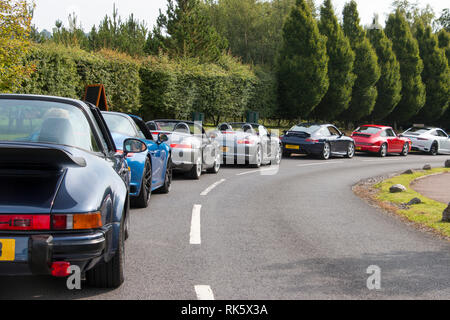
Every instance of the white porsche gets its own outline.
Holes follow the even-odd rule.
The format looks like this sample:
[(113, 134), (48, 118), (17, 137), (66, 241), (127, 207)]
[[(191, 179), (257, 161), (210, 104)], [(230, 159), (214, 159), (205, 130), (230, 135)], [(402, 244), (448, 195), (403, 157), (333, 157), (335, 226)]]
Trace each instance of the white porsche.
[(401, 135), (408, 138), (412, 141), (412, 150), (421, 151), (426, 152), (432, 155), (445, 154), (450, 154), (450, 139), (447, 133), (443, 130), (439, 128), (427, 127), (420, 127), (416, 126), (409, 129)]

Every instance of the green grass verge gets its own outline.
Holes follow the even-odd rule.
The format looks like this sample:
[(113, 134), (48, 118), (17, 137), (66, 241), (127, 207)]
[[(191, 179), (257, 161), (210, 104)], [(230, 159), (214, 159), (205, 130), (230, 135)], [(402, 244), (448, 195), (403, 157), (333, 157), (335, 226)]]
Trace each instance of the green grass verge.
[[(396, 210), (398, 214), (405, 217), (411, 221), (431, 228), (435, 230), (439, 233), (450, 238), (450, 223), (442, 222), (442, 212), (446, 209), (447, 205), (441, 203), (430, 199), (418, 193), (411, 188), (412, 182), (416, 179), (425, 176), (439, 173), (450, 172), (450, 169), (442, 168), (437, 168), (426, 172), (420, 171), (413, 174), (403, 174), (386, 180), (374, 186), (380, 191), (376, 197), (379, 201), (388, 202), (398, 205), (407, 203), (412, 199), (416, 197), (422, 200), (421, 204), (411, 206), (408, 210), (402, 209)], [(397, 193), (390, 193), (389, 188), (396, 184), (401, 184), (408, 188), (405, 192)]]

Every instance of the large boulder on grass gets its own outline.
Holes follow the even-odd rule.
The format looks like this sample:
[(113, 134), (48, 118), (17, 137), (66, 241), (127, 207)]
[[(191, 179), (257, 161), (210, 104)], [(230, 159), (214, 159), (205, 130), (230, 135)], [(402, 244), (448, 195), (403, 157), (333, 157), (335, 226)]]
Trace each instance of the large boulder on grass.
[(449, 159), (445, 161), (445, 168), (450, 168), (450, 159)]
[(427, 170), (427, 171), (432, 169), (431, 165), (430, 164), (426, 164), (423, 168), (423, 170)]
[(398, 185), (394, 185), (390, 187), (390, 193), (398, 193), (406, 191), (407, 189), (406, 187), (400, 184), (396, 184)]
[(410, 174), (414, 174), (414, 171), (411, 169), (409, 169), (403, 172), (404, 175)]
[(408, 206), (417, 205), (422, 203), (421, 199), (417, 198), (413, 198), (412, 200), (407, 203)]
[(450, 222), (450, 202), (449, 205), (445, 210), (444, 209), (442, 221), (445, 222)]

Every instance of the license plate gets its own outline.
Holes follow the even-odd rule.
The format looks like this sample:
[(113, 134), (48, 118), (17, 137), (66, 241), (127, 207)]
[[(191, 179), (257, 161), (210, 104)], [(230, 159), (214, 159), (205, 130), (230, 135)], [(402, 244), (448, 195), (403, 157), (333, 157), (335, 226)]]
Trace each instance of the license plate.
[(222, 150), (223, 152), (227, 153), (229, 150), (229, 148), (227, 147), (223, 147)]
[(286, 145), (287, 150), (288, 149), (293, 149), (298, 150), (301, 148), (297, 145)]
[(357, 152), (358, 151), (361, 151), (362, 149), (362, 147), (356, 147)]
[(0, 261), (14, 261), (15, 259), (15, 240), (13, 239), (0, 239)]

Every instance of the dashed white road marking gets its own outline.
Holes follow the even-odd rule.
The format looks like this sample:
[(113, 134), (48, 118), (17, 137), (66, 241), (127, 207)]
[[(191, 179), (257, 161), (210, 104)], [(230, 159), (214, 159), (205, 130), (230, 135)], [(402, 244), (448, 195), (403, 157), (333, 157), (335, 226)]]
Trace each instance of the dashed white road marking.
[(214, 189), (221, 184), (227, 180), (225, 179), (223, 179), (213, 184), (203, 191), (200, 195), (202, 196), (206, 196)]
[(324, 165), (331, 164), (337, 164), (345, 162), (343, 161), (336, 161), (328, 162), (330, 161), (326, 161), (322, 162), (312, 163), (305, 164), (301, 164), (297, 165), (297, 167), (301, 167), (314, 166)]
[(201, 243), (201, 210), (202, 206), (200, 205), (194, 205), (192, 212), (191, 228), (190, 235), (190, 244), (193, 245), (200, 245)]
[(215, 300), (213, 292), (210, 286), (204, 285), (199, 285), (195, 286), (195, 289), (198, 300)]

